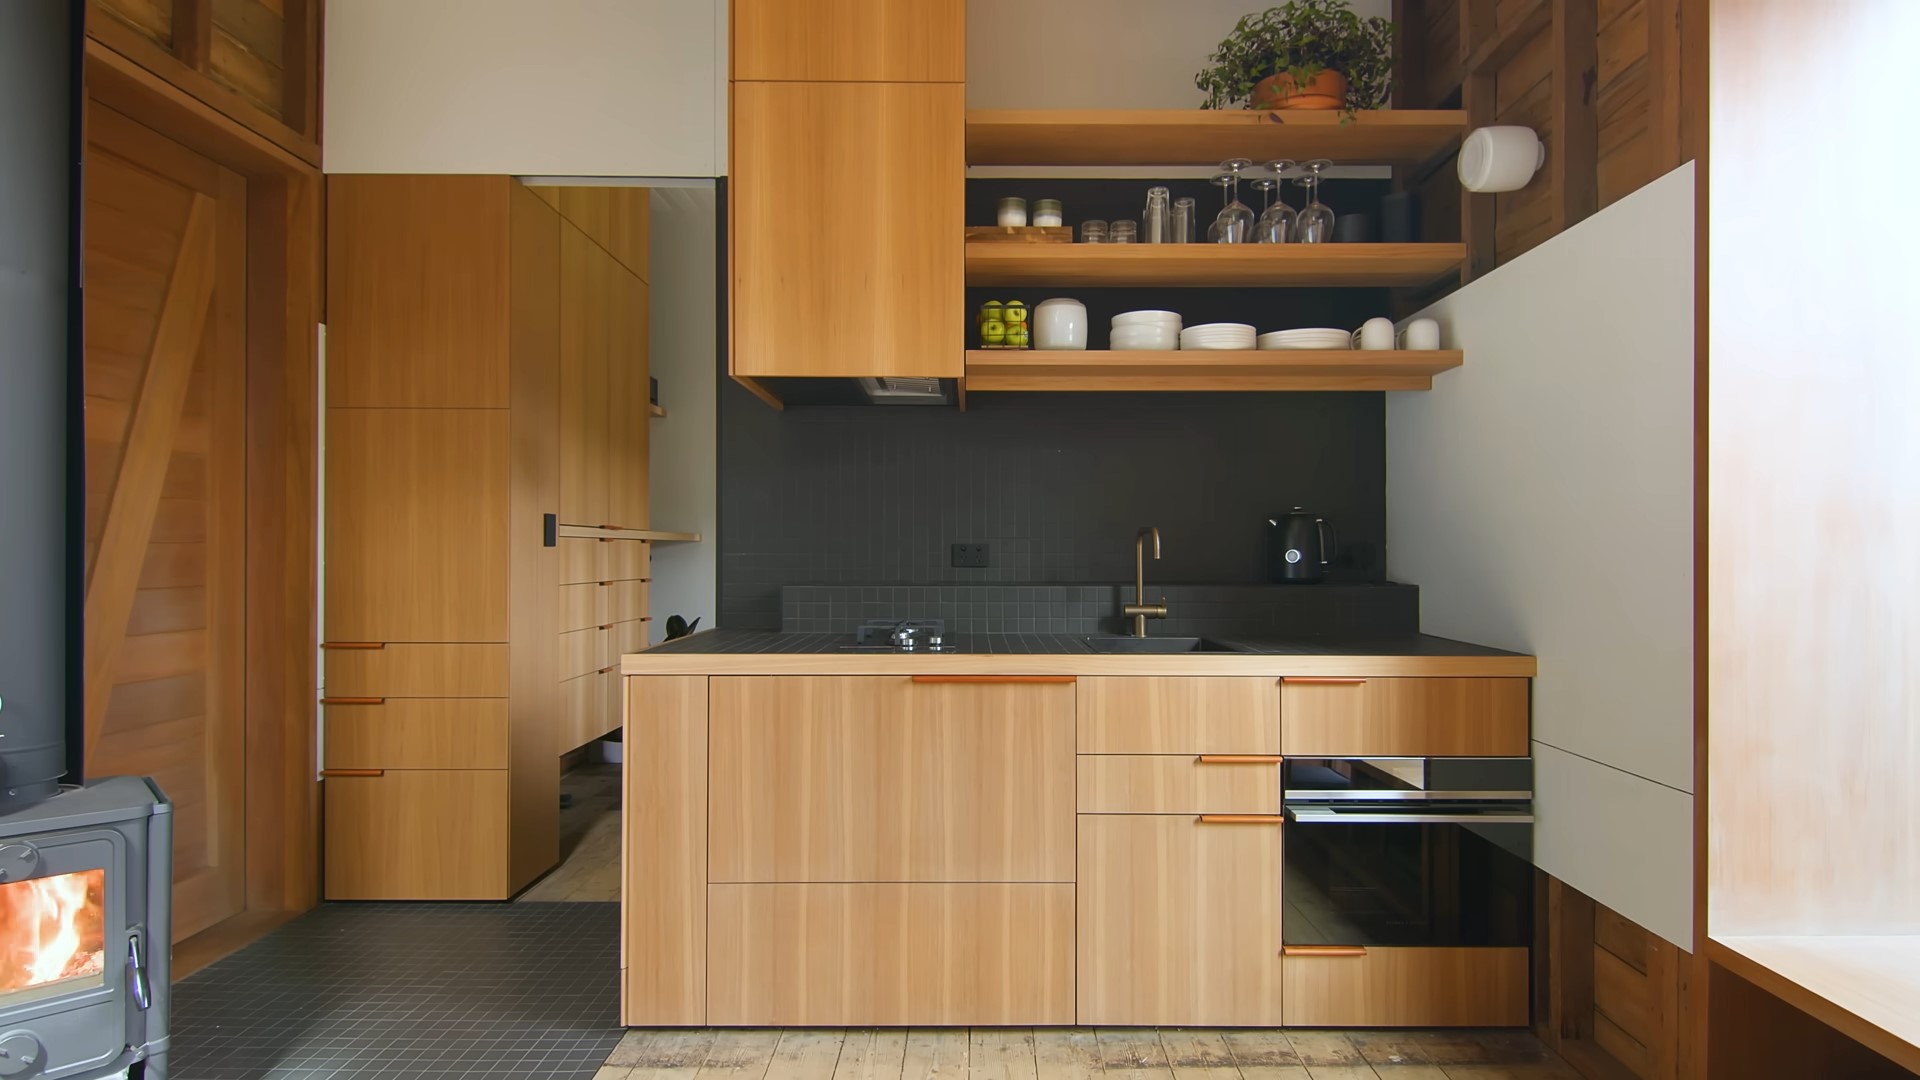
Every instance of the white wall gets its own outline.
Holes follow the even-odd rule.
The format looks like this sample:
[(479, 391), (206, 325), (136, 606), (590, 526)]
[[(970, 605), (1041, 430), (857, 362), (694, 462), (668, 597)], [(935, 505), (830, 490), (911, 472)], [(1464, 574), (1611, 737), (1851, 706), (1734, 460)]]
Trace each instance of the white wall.
[(1547, 871), (1684, 948), (1691, 938), (1693, 537), (1693, 167), (1690, 163), (1447, 298), (1424, 312), (1441, 321), (1444, 339), (1466, 350), (1464, 368), (1439, 377), (1431, 392), (1389, 394), (1387, 420), (1389, 573), (1421, 586), (1423, 630), (1529, 652), (1540, 657), (1533, 702), (1538, 774), (1536, 860)]
[(650, 272), (650, 371), (659, 382), (659, 399), (669, 415), (650, 421), (650, 520), (654, 528), (701, 533), (701, 543), (656, 543), (652, 555), (651, 642), (663, 640), (667, 616), (703, 617), (702, 628), (712, 628), (716, 618), (717, 514), (716, 481), (717, 463), (716, 236), (717, 232), (716, 191), (709, 189), (655, 189), (651, 195)]
[[(1173, 5), (1164, 0), (968, 0), (967, 95), (969, 108), (1197, 108), (1205, 98), (1192, 79), (1240, 17), (1272, 6), (1264, 0), (1191, 0)], [(1353, 0), (1350, 6), (1361, 15), (1391, 17), (1392, 0)]]
[(724, 169), (727, 18), (725, 0), (328, 0), (325, 23), (324, 168), (338, 173), (468, 173), (561, 176), (718, 176)]

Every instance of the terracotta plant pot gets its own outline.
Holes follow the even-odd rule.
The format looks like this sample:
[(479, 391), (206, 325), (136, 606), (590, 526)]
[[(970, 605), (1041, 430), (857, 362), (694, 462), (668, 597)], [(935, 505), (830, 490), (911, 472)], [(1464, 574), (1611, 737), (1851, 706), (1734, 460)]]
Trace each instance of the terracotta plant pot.
[(1324, 69), (1308, 80), (1304, 87), (1297, 87), (1291, 73), (1282, 72), (1262, 79), (1253, 89), (1249, 107), (1256, 110), (1335, 109), (1344, 107), (1348, 84), (1344, 74), (1331, 69)]

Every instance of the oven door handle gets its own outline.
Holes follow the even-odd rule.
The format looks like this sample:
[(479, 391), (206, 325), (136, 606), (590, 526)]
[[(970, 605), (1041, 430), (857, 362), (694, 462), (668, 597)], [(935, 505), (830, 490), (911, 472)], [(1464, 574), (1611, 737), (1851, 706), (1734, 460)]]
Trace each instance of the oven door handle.
[(1361, 812), (1344, 812), (1325, 807), (1288, 807), (1284, 813), (1288, 823), (1301, 825), (1324, 824), (1531, 824), (1535, 821), (1531, 813), (1484, 812), (1440, 810), (1424, 812), (1365, 811)]

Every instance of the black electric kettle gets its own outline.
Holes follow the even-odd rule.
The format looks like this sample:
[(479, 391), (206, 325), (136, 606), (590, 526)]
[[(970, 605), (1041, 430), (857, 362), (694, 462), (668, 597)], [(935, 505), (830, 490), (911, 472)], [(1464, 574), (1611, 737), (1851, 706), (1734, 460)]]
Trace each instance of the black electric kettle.
[(1336, 537), (1330, 522), (1295, 506), (1290, 513), (1268, 518), (1268, 571), (1270, 580), (1277, 583), (1316, 582), (1324, 579), (1327, 567), (1335, 553)]

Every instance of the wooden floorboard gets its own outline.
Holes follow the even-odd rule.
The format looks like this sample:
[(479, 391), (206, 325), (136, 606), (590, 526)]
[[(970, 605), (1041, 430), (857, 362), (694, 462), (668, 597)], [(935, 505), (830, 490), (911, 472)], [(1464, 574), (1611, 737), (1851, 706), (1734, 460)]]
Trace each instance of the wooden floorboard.
[(1460, 1030), (1317, 1031), (1115, 1028), (955, 1028), (947, 1029), (630, 1030), (594, 1080), (1040, 1080), (1370, 1080), (1578, 1080), (1578, 1075), (1528, 1032)]

